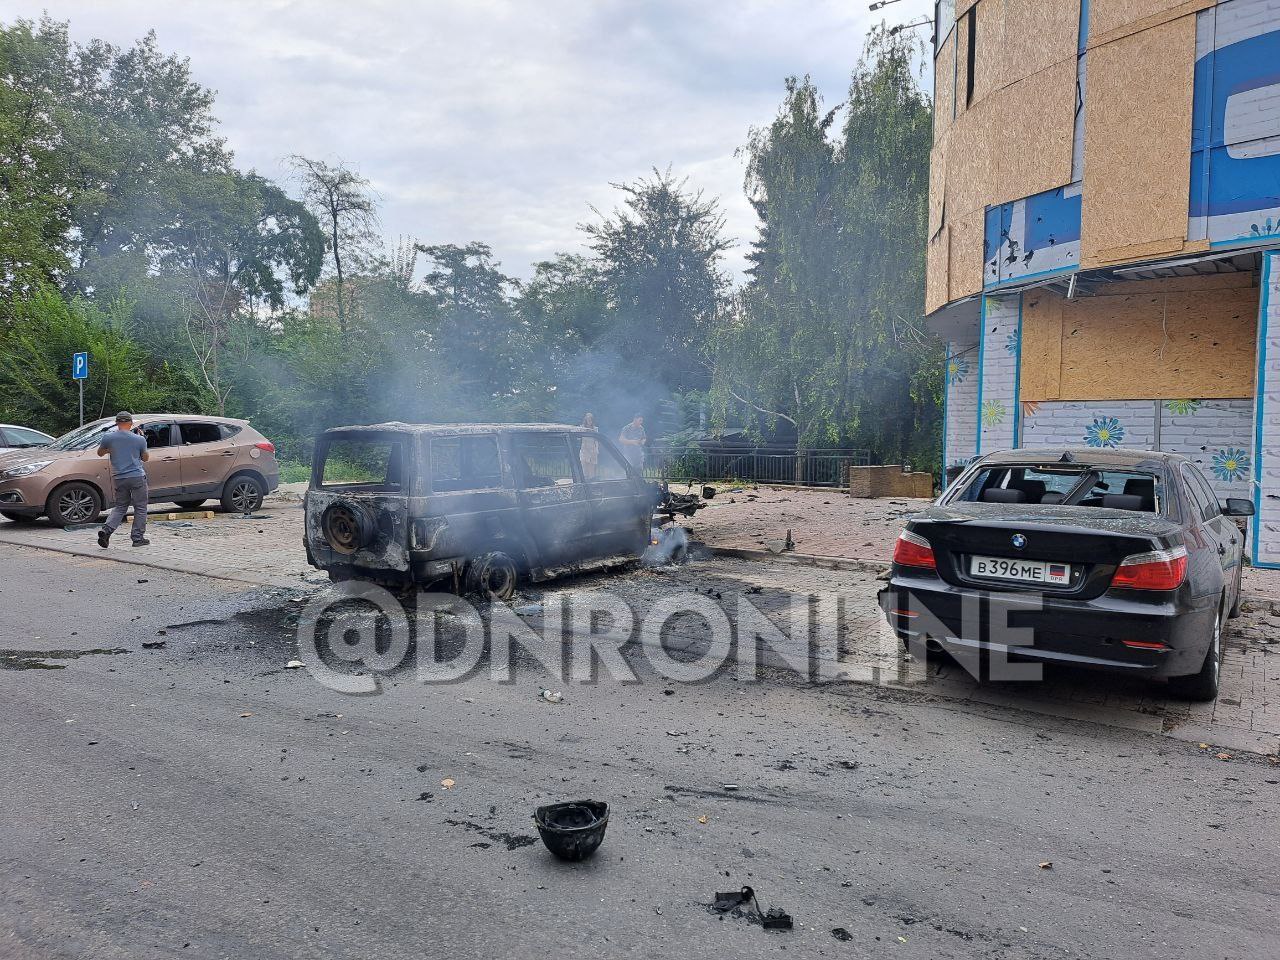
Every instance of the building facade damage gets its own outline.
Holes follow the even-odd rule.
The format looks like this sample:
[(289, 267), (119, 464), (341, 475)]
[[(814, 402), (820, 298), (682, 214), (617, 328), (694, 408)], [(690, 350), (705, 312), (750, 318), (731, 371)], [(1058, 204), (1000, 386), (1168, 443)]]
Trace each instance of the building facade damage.
[(937, 5), (935, 140), (931, 161), (927, 294), (930, 324), (947, 342), (943, 464), (951, 471), (979, 455), (1015, 446), (1070, 445), (1148, 448), (1190, 456), (1213, 480), (1218, 496), (1253, 498), (1258, 512), (1250, 535), (1253, 564), (1280, 567), (1280, 73), (1280, 0), (1063, 0), (945, 0)]

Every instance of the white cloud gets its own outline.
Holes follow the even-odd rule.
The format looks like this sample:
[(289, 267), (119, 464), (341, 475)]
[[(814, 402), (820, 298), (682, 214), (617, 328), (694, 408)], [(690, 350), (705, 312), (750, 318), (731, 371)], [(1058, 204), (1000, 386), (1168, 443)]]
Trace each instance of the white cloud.
[[(531, 262), (583, 246), (576, 224), (590, 217), (589, 203), (610, 210), (616, 198), (608, 186), (668, 166), (723, 202), (730, 234), (740, 241), (727, 266), (738, 273), (756, 222), (742, 194), (742, 162), (733, 156), (753, 125), (768, 123), (777, 108), (785, 75), (810, 73), (832, 106), (842, 99), (872, 16), (863, 0), (819, 0), (805, 4), (744, 0), (627, 2), (623, 0), (468, 0), (428, 3), (364, 2), (186, 2), (9, 0), (9, 16), (67, 18), (78, 41), (96, 37), (126, 45), (154, 26), (162, 49), (190, 57), (195, 78), (218, 91), (216, 111), (240, 164), (279, 179), (288, 174), (282, 159), (293, 153), (350, 162), (371, 179), (382, 197), (381, 218), (387, 236), (410, 235), (428, 243), (487, 241), (512, 274), (527, 277)], [(901, 0), (883, 11), (893, 23), (932, 13), (930, 0)]]

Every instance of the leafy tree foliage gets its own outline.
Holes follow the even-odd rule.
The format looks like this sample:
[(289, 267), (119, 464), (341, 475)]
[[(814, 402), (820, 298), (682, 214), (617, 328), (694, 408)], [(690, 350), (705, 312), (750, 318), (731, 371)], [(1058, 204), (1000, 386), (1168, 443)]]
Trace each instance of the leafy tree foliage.
[(788, 79), (783, 106), (771, 126), (754, 131), (747, 147), (747, 192), (762, 221), (761, 234), (751, 253), (751, 277), (714, 340), (714, 395), (720, 421), (741, 414), (764, 431), (786, 422), (805, 446), (866, 446), (880, 462), (904, 457), (927, 463), (935, 458), (939, 380), (935, 372), (940, 362), (939, 344), (919, 331), (923, 302), (923, 249), (927, 218), (930, 106), (913, 77), (913, 41), (874, 31), (851, 82), (843, 128), (832, 135), (837, 110), (823, 112), (818, 91), (809, 80)]

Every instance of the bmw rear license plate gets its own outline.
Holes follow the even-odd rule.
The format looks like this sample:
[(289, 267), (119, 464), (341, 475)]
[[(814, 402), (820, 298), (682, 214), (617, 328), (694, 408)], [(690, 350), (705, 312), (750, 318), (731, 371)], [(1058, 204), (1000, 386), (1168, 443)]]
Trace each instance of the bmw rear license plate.
[(970, 572), (972, 576), (1011, 581), (1060, 585), (1065, 585), (1070, 583), (1071, 569), (1069, 565), (1044, 561), (974, 556), (970, 560)]

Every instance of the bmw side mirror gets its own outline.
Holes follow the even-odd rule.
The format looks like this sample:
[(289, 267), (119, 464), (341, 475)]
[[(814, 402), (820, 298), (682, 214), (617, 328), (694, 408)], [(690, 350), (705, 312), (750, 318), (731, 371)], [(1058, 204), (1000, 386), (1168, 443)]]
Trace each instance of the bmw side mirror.
[(1255, 508), (1252, 501), (1244, 498), (1229, 498), (1225, 500), (1224, 516), (1243, 517), (1253, 516), (1255, 512)]

